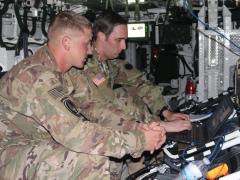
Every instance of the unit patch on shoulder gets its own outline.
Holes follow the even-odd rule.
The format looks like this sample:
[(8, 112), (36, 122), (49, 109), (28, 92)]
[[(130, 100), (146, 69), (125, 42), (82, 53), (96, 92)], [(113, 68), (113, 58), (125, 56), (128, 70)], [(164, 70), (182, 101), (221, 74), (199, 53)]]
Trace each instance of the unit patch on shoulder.
[(58, 103), (62, 103), (67, 110), (74, 115), (80, 118), (84, 121), (88, 119), (79, 111), (74, 103), (69, 96), (67, 92), (68, 92), (67, 89), (66, 89), (62, 86), (58, 86), (48, 91), (48, 93), (54, 100), (55, 101)]
[(70, 112), (74, 115), (80, 118), (82, 118), (83, 121), (88, 121), (88, 119), (80, 112), (72, 101), (73, 100), (69, 99), (69, 97), (66, 97), (61, 100), (61, 101), (69, 112)]
[(78, 110), (73, 102), (67, 97), (66, 97), (61, 100), (66, 108), (73, 114), (79, 117), (79, 113)]

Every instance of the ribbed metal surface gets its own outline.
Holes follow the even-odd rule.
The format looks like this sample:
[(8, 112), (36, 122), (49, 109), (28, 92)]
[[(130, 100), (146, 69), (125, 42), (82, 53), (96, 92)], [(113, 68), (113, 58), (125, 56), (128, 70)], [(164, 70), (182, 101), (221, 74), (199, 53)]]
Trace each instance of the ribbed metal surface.
[[(200, 23), (198, 26), (199, 32), (199, 73), (198, 96), (200, 101), (205, 100), (212, 97), (217, 97), (221, 93), (229, 88), (234, 86), (234, 70), (236, 66), (236, 62), (238, 58), (237, 54), (240, 54), (240, 49), (233, 45), (232, 42), (239, 46), (240, 44), (240, 31), (236, 29), (234, 30), (232, 29), (231, 18), (231, 14), (225, 6), (223, 9), (223, 29), (219, 28), (215, 28), (218, 33), (212, 30), (208, 30)], [(205, 12), (206, 9), (202, 8), (199, 14), (199, 17), (203, 22), (206, 16)]]
[[(239, 34), (230, 35), (230, 37), (231, 41), (235, 43), (236, 45), (240, 46), (240, 32), (237, 33)], [(240, 54), (240, 49), (232, 44), (230, 44), (230, 47), (233, 52)]]
[[(77, 5), (77, 4), (86, 6), (91, 9), (100, 11), (105, 9), (106, 0), (65, 0), (66, 3), (69, 3), (73, 5)], [(140, 6), (141, 11), (142, 9), (155, 8), (159, 7), (163, 5), (163, 3), (167, 3), (166, 2), (161, 0), (162, 1), (156, 0), (145, 0), (145, 2), (139, 4)], [(121, 11), (121, 10), (125, 10), (125, 6), (126, 0), (112, 0), (113, 4), (114, 10)], [(135, 8), (136, 7), (132, 4), (129, 4), (129, 10), (134, 10)]]

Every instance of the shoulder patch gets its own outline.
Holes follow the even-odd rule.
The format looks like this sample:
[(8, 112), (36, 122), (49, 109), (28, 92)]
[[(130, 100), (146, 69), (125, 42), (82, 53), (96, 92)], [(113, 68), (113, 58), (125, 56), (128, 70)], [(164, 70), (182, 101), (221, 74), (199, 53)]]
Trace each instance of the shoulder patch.
[(67, 98), (64, 98), (61, 100), (65, 107), (73, 114), (79, 117), (79, 113), (78, 110), (75, 105), (70, 99), (66, 97)]
[(125, 69), (129, 70), (133, 69), (133, 66), (130, 64), (128, 63), (124, 65)]
[(66, 94), (67, 93), (63, 86), (58, 86), (48, 91), (48, 93), (51, 97), (55, 99), (60, 99), (58, 98), (62, 99)]
[(88, 121), (88, 120), (77, 108), (72, 100), (68, 97), (63, 97), (65, 98), (61, 99), (61, 101), (67, 110), (73, 114), (74, 115), (78, 117), (78, 118), (82, 118), (83, 121)]
[(84, 121), (88, 119), (78, 110), (78, 109), (74, 103), (69, 96), (67, 89), (66, 90), (63, 86), (59, 85), (60, 86), (57, 86), (48, 91), (48, 95), (57, 103), (59, 103), (63, 104), (66, 109), (71, 113), (79, 118), (80, 118)]

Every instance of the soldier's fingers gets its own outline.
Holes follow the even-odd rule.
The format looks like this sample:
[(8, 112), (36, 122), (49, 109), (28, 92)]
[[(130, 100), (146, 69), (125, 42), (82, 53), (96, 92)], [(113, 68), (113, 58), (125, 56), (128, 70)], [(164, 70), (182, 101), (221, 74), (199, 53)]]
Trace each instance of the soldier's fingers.
[(154, 123), (156, 124), (151, 124), (149, 125), (152, 130), (160, 131), (164, 131), (165, 130), (163, 126), (160, 125), (160, 123)]
[(163, 136), (156, 147), (158, 148), (156, 149), (158, 149), (164, 144), (166, 140), (166, 136)]
[(148, 124), (141, 123), (138, 125), (138, 129), (143, 130), (150, 130), (151, 129)]
[(184, 122), (184, 126), (188, 129), (190, 130), (192, 127), (191, 123), (187, 121), (188, 122)]
[(190, 119), (188, 115), (187, 114), (177, 113), (173, 115), (175, 116), (175, 118), (179, 120), (185, 120), (189, 121)]

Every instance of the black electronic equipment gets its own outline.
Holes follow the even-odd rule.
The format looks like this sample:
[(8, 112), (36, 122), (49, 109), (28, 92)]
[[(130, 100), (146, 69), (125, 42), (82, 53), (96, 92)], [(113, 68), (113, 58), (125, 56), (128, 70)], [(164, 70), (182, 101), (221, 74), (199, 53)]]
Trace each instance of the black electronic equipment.
[[(214, 111), (224, 96), (230, 96), (235, 106), (236, 106), (236, 94), (235, 96), (234, 91), (232, 88), (228, 88), (228, 90), (220, 94), (216, 97), (212, 98), (209, 98), (203, 101), (197, 102), (199, 101), (190, 100), (182, 104), (178, 105), (180, 103), (176, 102), (177, 109), (176, 107), (171, 107), (172, 110), (176, 112), (179, 112), (187, 114), (206, 114)], [(234, 107), (236, 108), (238, 107)]]
[(170, 140), (174, 140), (174, 141), (186, 143), (191, 144), (202, 144), (207, 142), (214, 138), (217, 134), (220, 128), (224, 125), (226, 121), (233, 113), (235, 109), (234, 110), (234, 105), (230, 97), (230, 96), (225, 95), (227, 96), (223, 96), (220, 102), (209, 118), (204, 121), (203, 121), (192, 123), (192, 130), (190, 131), (187, 130), (182, 132), (176, 133), (167, 133), (167, 138)]
[(191, 40), (190, 29), (191, 31), (190, 25), (188, 24), (171, 23), (172, 24), (164, 25), (159, 25), (159, 33), (161, 44), (189, 44)]
[(176, 79), (179, 78), (179, 60), (177, 56), (178, 51), (176, 45), (172, 44), (170, 45), (155, 46), (154, 49), (153, 47), (151, 62), (151, 72), (153, 75), (155, 79), (155, 83), (158, 84), (170, 84), (172, 79)]

